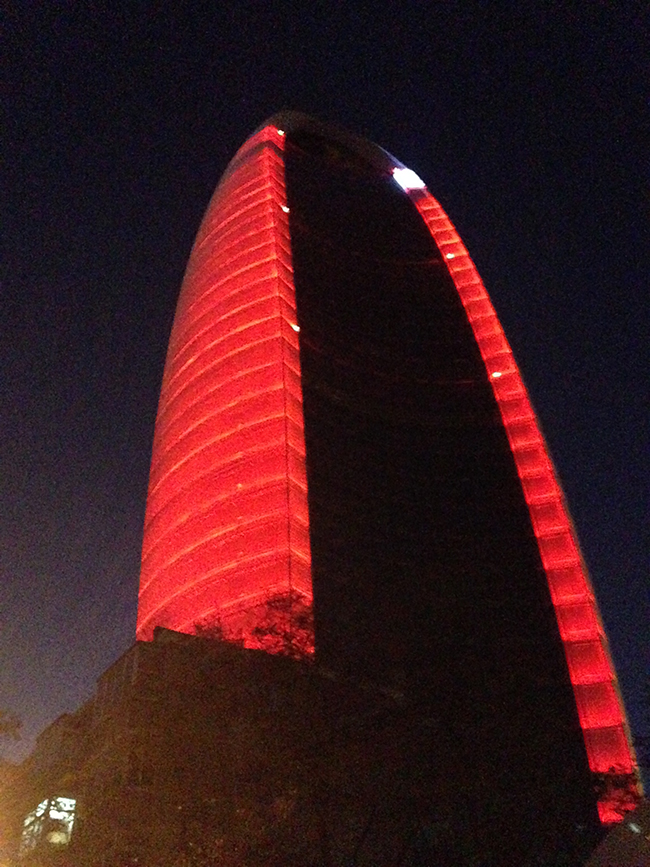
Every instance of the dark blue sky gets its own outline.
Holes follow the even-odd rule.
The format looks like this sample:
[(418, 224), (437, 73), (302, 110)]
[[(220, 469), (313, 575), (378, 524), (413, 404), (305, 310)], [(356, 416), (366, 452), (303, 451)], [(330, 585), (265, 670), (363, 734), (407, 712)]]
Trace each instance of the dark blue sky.
[(649, 35), (642, 4), (580, 3), (573, 12), (555, 4), (422, 3), (328, 4), (238, 2), (185, 4), (138, 2), (119, 12), (102, 3), (24, 3), (5, 15), (3, 42), (0, 336), (0, 703), (25, 717), (26, 743), (51, 719), (90, 696), (95, 679), (133, 639), (142, 522), (157, 393), (178, 289), (195, 232), (219, 176), (242, 141), (268, 116), (283, 107), (303, 110), (373, 139), (419, 173), (455, 222), (486, 283), (523, 372), (559, 471), (601, 606), (634, 729), (640, 733), (650, 728), (644, 709), (649, 664), (647, 563), (648, 417), (647, 169)]

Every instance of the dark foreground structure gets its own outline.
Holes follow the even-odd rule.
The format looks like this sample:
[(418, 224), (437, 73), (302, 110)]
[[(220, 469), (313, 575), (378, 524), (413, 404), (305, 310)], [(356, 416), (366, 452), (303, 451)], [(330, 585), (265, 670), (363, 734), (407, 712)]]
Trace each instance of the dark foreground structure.
[[(311, 668), (318, 684), (279, 703), (277, 690), (265, 687), (245, 703), (241, 748), (266, 742), (259, 767), (211, 793), (226, 816), (240, 797), (266, 804), (284, 797), (286, 821), (298, 821), (283, 863), (508, 865), (578, 863), (605, 823), (615, 822), (635, 803), (635, 762), (604, 632), (562, 494), (514, 359), (483, 285), (456, 231), (420, 179), (378, 147), (299, 115), (275, 116), (246, 142), (230, 164), (209, 207), (190, 258), (170, 342), (156, 426), (144, 538), (137, 638), (150, 641), (155, 627), (238, 638), (250, 650), (261, 646), (302, 660), (269, 659), (270, 672)], [(228, 724), (233, 704), (218, 704), (198, 716), (213, 734)], [(313, 604), (314, 629), (306, 635), (300, 616)], [(219, 761), (221, 775), (238, 753), (229, 748)], [(279, 639), (268, 610), (284, 617)], [(263, 720), (274, 720), (275, 735), (265, 739)], [(271, 830), (273, 810), (258, 808)], [(300, 849), (305, 834), (314, 844)]]
[(95, 697), (77, 712), (60, 718), (41, 735), (35, 750), (0, 797), (3, 824), (11, 817), (12, 854), (18, 864), (87, 867), (292, 867), (310, 865), (408, 863), (422, 851), (472, 852), (474, 842), (443, 819), (428, 828), (431, 841), (424, 839), (420, 808), (428, 801), (428, 743), (437, 725), (399, 697), (368, 686), (346, 683), (312, 665), (236, 645), (157, 629), (153, 642), (138, 642), (101, 676)]
[[(157, 628), (152, 642), (137, 642), (99, 678), (95, 696), (77, 711), (59, 718), (40, 736), (32, 756), (0, 781), (0, 838), (4, 863), (27, 867), (313, 867), (394, 865), (464, 867), (498, 864), (561, 867), (584, 864), (600, 835), (575, 813), (536, 823), (518, 833), (489, 796), (474, 814), (474, 804), (455, 795), (457, 788), (472, 791), (471, 773), (440, 758), (455, 746), (442, 721), (395, 692), (344, 679), (311, 663), (236, 645)], [(610, 837), (592, 857), (594, 865), (641, 867), (649, 851), (642, 814), (629, 813), (618, 837)]]

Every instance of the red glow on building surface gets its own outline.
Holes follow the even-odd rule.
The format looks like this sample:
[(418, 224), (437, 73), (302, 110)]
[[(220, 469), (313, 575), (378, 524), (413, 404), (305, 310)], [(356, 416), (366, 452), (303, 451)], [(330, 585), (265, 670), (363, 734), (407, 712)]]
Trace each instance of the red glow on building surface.
[[(615, 674), (595, 599), (558, 481), (524, 384), (509, 345), (481, 279), (457, 232), (438, 202), (425, 190), (413, 190), (408, 193), (420, 213), (442, 255), (465, 309), (476, 339), (499, 407), (522, 486), (549, 586), (564, 647), (591, 770), (598, 773), (632, 774), (636, 768), (629, 732)], [(620, 801), (604, 796), (599, 802), (599, 814), (602, 822), (621, 821)]]
[(181, 291), (167, 357), (156, 424), (145, 522), (137, 632), (138, 639), (150, 639), (156, 624), (191, 633), (198, 622), (222, 621), (229, 629), (246, 629), (245, 615), (274, 594), (296, 592), (311, 601), (310, 556), (298, 332), (282, 154), (285, 138), (274, 126), (267, 126), (248, 140), (233, 159), (210, 204), (193, 248)]

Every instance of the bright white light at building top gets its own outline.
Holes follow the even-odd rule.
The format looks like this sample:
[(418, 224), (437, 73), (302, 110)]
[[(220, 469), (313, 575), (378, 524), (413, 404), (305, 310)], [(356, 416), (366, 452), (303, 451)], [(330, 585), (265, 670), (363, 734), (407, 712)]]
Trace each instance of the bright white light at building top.
[(394, 179), (403, 190), (408, 191), (427, 188), (424, 182), (412, 169), (404, 167), (394, 167), (392, 173)]

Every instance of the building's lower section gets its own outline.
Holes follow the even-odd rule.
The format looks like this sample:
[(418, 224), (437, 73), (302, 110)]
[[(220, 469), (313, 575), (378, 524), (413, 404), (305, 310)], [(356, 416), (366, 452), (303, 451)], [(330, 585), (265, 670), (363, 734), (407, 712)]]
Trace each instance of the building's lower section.
[(459, 726), (450, 707), (439, 714), (401, 694), (368, 682), (351, 681), (303, 661), (160, 630), (153, 642), (137, 643), (100, 678), (97, 694), (89, 705), (49, 727), (31, 758), (19, 769), (11, 791), (15, 838), (20, 837), (20, 825), (43, 801), (74, 803), (74, 823), (69, 837), (38, 835), (32, 826), (15, 858), (20, 865), (73, 864), (77, 867), (251, 865), (320, 865), (324, 867), (410, 865), (520, 867), (525, 864), (580, 866), (602, 834), (589, 784), (561, 752), (551, 766), (531, 768), (529, 756), (540, 746), (529, 742), (514, 754), (499, 730), (490, 731), (478, 703), (474, 718)]

